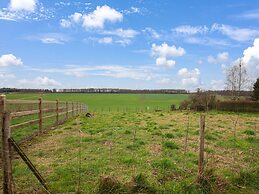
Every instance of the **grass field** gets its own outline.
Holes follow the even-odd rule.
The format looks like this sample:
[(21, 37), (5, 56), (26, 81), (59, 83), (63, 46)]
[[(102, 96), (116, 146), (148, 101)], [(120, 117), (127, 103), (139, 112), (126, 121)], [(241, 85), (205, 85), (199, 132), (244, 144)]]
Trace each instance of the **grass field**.
[(58, 99), (62, 101), (76, 101), (81, 102), (87, 104), (91, 111), (102, 111), (100, 110), (107, 111), (120, 111), (124, 110), (130, 111), (150, 109), (156, 109), (169, 110), (170, 105), (174, 104), (179, 107), (180, 102), (186, 99), (189, 96), (185, 94), (80, 94), (82, 93), (74, 94), (51, 93), (49, 94), (28, 94), (14, 93), (12, 94), (7, 94), (7, 99), (16, 99), (33, 100), (37, 99), (41, 97), (45, 100), (54, 100)]
[[(258, 193), (259, 167), (259, 143), (257, 131), (259, 120), (258, 115), (252, 114), (240, 114), (208, 112), (206, 116), (205, 154), (206, 162), (206, 178), (201, 186), (196, 184), (197, 171), (198, 149), (199, 113), (190, 112), (190, 124), (188, 134), (187, 152), (184, 153), (188, 114), (184, 112), (164, 112), (99, 112), (92, 118), (81, 116), (68, 122), (57, 129), (35, 139), (24, 147), (25, 151), (46, 179), (51, 191), (55, 193), (91, 193)], [(42, 188), (20, 158), (13, 161), (14, 177), (17, 191), (21, 193), (42, 193)], [(234, 126), (238, 118), (236, 133)]]

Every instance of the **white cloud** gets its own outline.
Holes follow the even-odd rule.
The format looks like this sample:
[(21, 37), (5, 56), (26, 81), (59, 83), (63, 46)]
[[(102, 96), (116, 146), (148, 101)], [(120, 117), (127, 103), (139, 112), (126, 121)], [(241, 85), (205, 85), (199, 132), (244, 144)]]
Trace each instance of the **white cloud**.
[(32, 80), (23, 79), (18, 81), (19, 85), (21, 85), (25, 87), (37, 87), (35, 88), (54, 87), (61, 86), (61, 83), (60, 83), (53, 79), (51, 79), (47, 77), (41, 77), (39, 76)]
[(65, 35), (61, 33), (44, 33), (46, 34), (41, 34), (29, 36), (25, 37), (26, 40), (36, 40), (41, 42), (45, 44), (63, 44), (69, 41), (70, 38)]
[(92, 12), (86, 15), (84, 15), (82, 16), (83, 22), (82, 26), (86, 29), (103, 28), (105, 23), (108, 22), (113, 22), (122, 21), (123, 17), (123, 15), (119, 12), (112, 8), (106, 5), (102, 6), (97, 6), (95, 11)]
[(0, 73), (0, 80), (5, 82), (6, 81), (11, 80), (9, 79), (14, 79), (16, 76), (13, 74), (4, 73)]
[(172, 57), (183, 56), (185, 54), (185, 50), (181, 47), (176, 48), (173, 44), (173, 46), (168, 46), (168, 44), (164, 43), (160, 45), (152, 44), (152, 55), (157, 56), (168, 57)]
[(166, 57), (158, 57), (156, 60), (156, 64), (159, 66), (161, 66), (169, 68), (174, 67), (176, 63), (174, 60), (167, 60)]
[(98, 43), (103, 44), (112, 44), (113, 41), (112, 37), (106, 37), (98, 39)]
[(30, 20), (37, 21), (46, 20), (54, 17), (55, 11), (55, 9), (49, 8), (45, 8), (42, 3), (40, 3), (36, 0), (15, 0), (11, 1), (7, 9), (5, 6), (4, 8), (0, 9), (0, 20), (22, 21), (32, 21)]
[(224, 89), (224, 81), (222, 80), (211, 80), (210, 85), (210, 89), (213, 90), (220, 90)]
[(19, 58), (18, 58), (12, 54), (5, 54), (1, 56), (0, 57), (0, 67), (14, 66), (18, 66), (23, 64), (22, 60)]
[[(258, 38), (254, 40), (253, 45), (254, 46), (248, 47), (248, 48), (244, 50), (242, 60), (250, 75), (252, 75), (254, 78), (259, 77), (259, 67), (258, 69), (259, 63), (259, 38)], [(237, 61), (239, 61), (238, 59)]]
[(117, 65), (101, 66), (80, 66), (72, 65), (62, 68), (58, 69), (52, 68), (54, 69), (43, 69), (31, 68), (27, 70), (35, 71), (43, 73), (53, 73), (55, 74), (60, 73), (66, 75), (78, 77), (93, 76), (103, 76), (119, 78), (126, 78), (136, 80), (143, 80), (147, 81), (152, 79), (152, 78), (156, 76), (154, 74), (150, 68), (150, 66), (146, 67), (142, 66), (138, 67), (124, 66)]
[(180, 77), (182, 85), (183, 86), (188, 88), (198, 86), (200, 83), (200, 70), (197, 68), (196, 68), (192, 70), (188, 70), (187, 68), (183, 68), (178, 71), (178, 76)]
[(185, 25), (181, 25), (183, 26), (179, 26), (173, 29), (173, 31), (179, 33), (187, 35), (202, 34), (204, 34), (208, 32), (209, 30), (207, 26), (195, 26)]
[(130, 14), (141, 13), (141, 9), (137, 7), (131, 6), (133, 7), (131, 7), (128, 9), (123, 11), (123, 13), (128, 14)]
[(8, 84), (10, 83), (14, 83), (13, 82), (12, 78), (13, 80), (16, 76), (13, 74), (3, 73), (5, 72), (1, 73), (0, 71), (0, 87), (7, 87), (7, 83), (4, 82), (8, 82)]
[(103, 35), (106, 35), (113, 36), (113, 38), (111, 38), (115, 41), (111, 41), (126, 47), (128, 45), (132, 42), (133, 37), (134, 39), (135, 37), (135, 36), (139, 34), (139, 32), (135, 30), (131, 29), (126, 29), (118, 28), (120, 29), (110, 30), (108, 30), (98, 32)]
[(101, 32), (101, 34), (108, 35), (113, 35), (123, 38), (134, 38), (138, 33), (139, 35), (138, 31), (131, 29), (124, 29), (120, 28), (115, 30), (109, 31), (105, 31)]
[(72, 24), (70, 20), (62, 19), (60, 21), (60, 26), (64, 28), (69, 28)]
[(216, 64), (226, 62), (229, 60), (229, 53), (227, 52), (221, 52), (223, 53), (218, 53), (216, 57), (210, 56), (208, 56), (208, 62), (212, 64)]
[(161, 79), (160, 79), (156, 82), (159, 84), (163, 85), (174, 84), (174, 80), (173, 82), (170, 78), (163, 78)]
[(181, 47), (177, 48), (173, 45), (174, 46), (169, 46), (165, 43), (164, 43), (160, 45), (152, 44), (152, 46), (151, 50), (152, 56), (158, 57), (156, 59), (156, 64), (159, 66), (163, 66), (168, 68), (173, 67), (177, 63), (173, 60), (167, 58), (169, 58), (173, 57), (182, 56), (185, 54), (185, 50), (182, 48)]
[(248, 41), (253, 39), (258, 36), (259, 36), (259, 31), (258, 29), (244, 28), (233, 27), (233, 26), (221, 24), (213, 24), (212, 28), (210, 29), (213, 31), (218, 31), (225, 35), (226, 35), (230, 38), (237, 41)]
[(82, 18), (82, 14), (77, 12), (76, 12), (70, 16), (70, 18), (73, 22), (78, 23), (80, 22)]
[(48, 33), (43, 35), (42, 35), (39, 37), (38, 37), (41, 42), (47, 44), (63, 44), (68, 41), (68, 38), (62, 34), (56, 33)]
[(80, 25), (87, 30), (94, 29), (103, 29), (105, 24), (105, 23), (109, 22), (113, 23), (118, 22), (123, 20), (123, 14), (110, 7), (106, 5), (102, 6), (97, 6), (95, 10), (94, 11), (87, 14), (83, 14), (78, 12), (76, 12), (68, 17), (67, 19), (61, 19), (60, 22), (61, 27), (66, 28), (68, 28), (75, 24), (79, 24)]
[(36, 9), (37, 0), (10, 0), (10, 2), (9, 7), (11, 11), (20, 11), (22, 10), (32, 12)]
[(152, 38), (153, 39), (159, 39), (161, 36), (157, 31), (149, 27), (147, 27), (143, 30), (142, 31), (143, 33), (147, 35), (147, 36)]
[(77, 24), (81, 22), (82, 22), (82, 16), (84, 16), (80, 13), (76, 12), (75, 13), (69, 16), (68, 15), (68, 19), (61, 19), (60, 22), (60, 26), (64, 28), (68, 28), (72, 26), (72, 24)]

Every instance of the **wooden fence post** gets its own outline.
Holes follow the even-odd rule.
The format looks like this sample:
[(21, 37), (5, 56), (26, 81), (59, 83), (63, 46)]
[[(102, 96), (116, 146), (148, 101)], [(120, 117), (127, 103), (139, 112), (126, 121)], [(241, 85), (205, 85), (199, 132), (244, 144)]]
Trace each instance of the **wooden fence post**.
[(57, 126), (59, 122), (59, 102), (60, 101), (56, 100), (56, 122)]
[(39, 110), (39, 115), (38, 113), (39, 121), (39, 133), (42, 133), (42, 98), (39, 98), (39, 108), (38, 106)]
[(204, 171), (204, 141), (205, 125), (205, 115), (200, 115), (200, 135), (199, 148), (199, 152), (198, 169), (198, 182), (200, 182), (202, 180)]
[(10, 120), (10, 113), (8, 112), (4, 112), (2, 115), (2, 154), (3, 172), (3, 180), (4, 178), (3, 187), (3, 193), (6, 194), (12, 194), (12, 171), (11, 152), (11, 147), (9, 141), (8, 143), (8, 139), (11, 137)]
[[(0, 113), (1, 123), (2, 121), (2, 116), (3, 114), (6, 110), (6, 96), (4, 95), (0, 95)], [(2, 125), (0, 125), (0, 126), (4, 126)]]
[(66, 120), (68, 120), (68, 102), (66, 102)]

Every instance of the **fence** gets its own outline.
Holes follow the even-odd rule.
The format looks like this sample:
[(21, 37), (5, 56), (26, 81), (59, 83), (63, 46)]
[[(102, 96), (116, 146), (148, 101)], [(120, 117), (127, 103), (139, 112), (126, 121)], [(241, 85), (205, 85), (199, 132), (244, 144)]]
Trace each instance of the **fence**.
[[(16, 144), (15, 139), (20, 143), (33, 136), (41, 134), (48, 129), (54, 126), (60, 125), (70, 118), (78, 115), (87, 111), (87, 105), (77, 102), (68, 102), (56, 100), (57, 101), (45, 101), (40, 98), (37, 100), (8, 100), (5, 95), (0, 95), (0, 114), (1, 118), (2, 138), (2, 158), (4, 178), (4, 182), (3, 189), (4, 193), (12, 193), (12, 162), (11, 164), (12, 152), (11, 145)], [(13, 136), (11, 133), (15, 132)], [(27, 128), (26, 132), (23, 131)]]

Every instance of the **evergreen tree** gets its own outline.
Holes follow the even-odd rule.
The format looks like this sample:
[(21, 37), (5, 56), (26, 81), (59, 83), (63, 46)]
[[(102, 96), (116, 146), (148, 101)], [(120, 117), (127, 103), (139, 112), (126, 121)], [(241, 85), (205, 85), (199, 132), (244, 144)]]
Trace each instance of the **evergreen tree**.
[(254, 83), (253, 90), (254, 88), (253, 92), (253, 96), (255, 100), (259, 100), (259, 78), (256, 79), (258, 80)]

